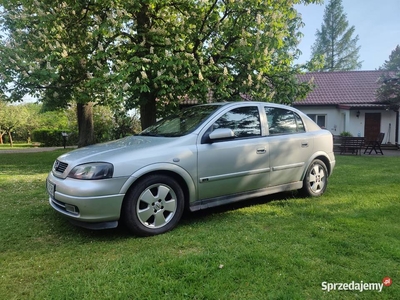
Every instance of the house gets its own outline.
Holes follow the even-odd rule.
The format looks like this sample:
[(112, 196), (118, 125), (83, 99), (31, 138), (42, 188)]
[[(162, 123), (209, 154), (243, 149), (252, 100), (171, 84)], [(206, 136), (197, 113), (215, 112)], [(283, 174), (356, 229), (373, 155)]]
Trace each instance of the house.
[(398, 108), (394, 110), (386, 104), (378, 101), (375, 94), (379, 84), (378, 80), (382, 74), (382, 71), (344, 71), (342, 72), (319, 72), (302, 74), (297, 76), (300, 82), (309, 81), (313, 82), (315, 86), (313, 91), (309, 93), (305, 99), (294, 102), (293, 106), (302, 111), (317, 122), (321, 126), (331, 131), (333, 135), (339, 135), (343, 132), (349, 132), (354, 136), (364, 136), (366, 141), (375, 140), (380, 132), (385, 133), (383, 144), (398, 144), (399, 136), (399, 113)]

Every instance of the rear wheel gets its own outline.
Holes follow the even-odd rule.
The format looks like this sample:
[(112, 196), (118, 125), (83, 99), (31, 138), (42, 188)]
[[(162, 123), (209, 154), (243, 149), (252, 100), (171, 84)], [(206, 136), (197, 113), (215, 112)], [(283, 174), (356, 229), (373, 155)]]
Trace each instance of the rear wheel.
[(324, 162), (318, 159), (315, 159), (308, 168), (305, 177), (303, 181), (303, 186), (302, 191), (304, 195), (314, 197), (321, 196), (325, 191), (327, 186), (328, 180), (328, 174), (326, 166)]
[(182, 190), (178, 183), (173, 178), (163, 175), (151, 175), (140, 180), (128, 193), (125, 198), (122, 210), (122, 214), (124, 222), (130, 231), (139, 236), (149, 236), (164, 233), (174, 228), (179, 221), (182, 215), (184, 207), (184, 195)]

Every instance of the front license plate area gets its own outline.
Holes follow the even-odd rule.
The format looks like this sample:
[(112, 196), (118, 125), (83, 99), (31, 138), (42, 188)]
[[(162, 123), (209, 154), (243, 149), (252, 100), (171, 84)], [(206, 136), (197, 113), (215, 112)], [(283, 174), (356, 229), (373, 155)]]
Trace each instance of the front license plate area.
[(46, 184), (47, 188), (47, 191), (52, 198), (55, 198), (55, 191), (56, 187), (55, 184), (51, 183), (48, 179)]

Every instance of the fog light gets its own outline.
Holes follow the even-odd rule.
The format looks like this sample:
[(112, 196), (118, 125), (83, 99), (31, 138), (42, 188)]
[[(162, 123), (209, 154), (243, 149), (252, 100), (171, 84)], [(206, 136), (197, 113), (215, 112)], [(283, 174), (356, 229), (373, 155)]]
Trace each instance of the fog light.
[(67, 212), (69, 212), (73, 214), (78, 214), (79, 212), (78, 208), (76, 206), (68, 204), (65, 204), (65, 208)]

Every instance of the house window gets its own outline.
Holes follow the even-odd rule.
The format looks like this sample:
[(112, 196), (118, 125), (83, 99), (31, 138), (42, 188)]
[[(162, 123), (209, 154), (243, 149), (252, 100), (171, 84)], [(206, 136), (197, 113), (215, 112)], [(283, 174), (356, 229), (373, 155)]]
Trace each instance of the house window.
[(322, 128), (326, 128), (326, 115), (310, 114), (308, 114), (309, 117)]

